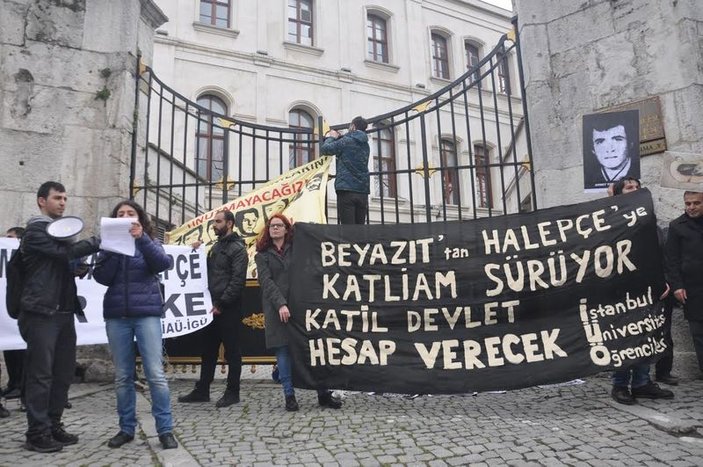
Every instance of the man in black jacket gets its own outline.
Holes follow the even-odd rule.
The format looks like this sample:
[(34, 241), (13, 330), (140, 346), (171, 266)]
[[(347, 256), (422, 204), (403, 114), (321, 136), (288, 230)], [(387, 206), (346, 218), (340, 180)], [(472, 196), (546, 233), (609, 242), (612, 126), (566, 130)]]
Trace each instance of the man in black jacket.
[(684, 195), (685, 213), (671, 222), (669, 227), (666, 250), (667, 279), (673, 291), (675, 298), (684, 306), (684, 316), (688, 320), (699, 365), (699, 369), (703, 372), (703, 192), (686, 191)]
[(78, 437), (65, 431), (61, 419), (75, 370), (76, 338), (74, 315), (82, 312), (78, 299), (74, 276), (70, 261), (91, 254), (99, 249), (99, 239), (95, 237), (74, 243), (56, 240), (47, 233), (47, 226), (50, 222), (63, 216), (67, 200), (66, 190), (62, 184), (52, 181), (43, 183), (37, 193), (37, 203), (42, 215), (32, 217), (29, 221), (20, 247), (24, 257), (23, 263), (25, 280), (20, 302), (21, 312), (17, 321), (21, 335), (27, 344), (25, 367), (25, 394), (28, 422), (25, 449), (41, 452), (53, 452), (61, 450), (63, 446), (77, 443)]
[[(242, 294), (245, 286), (248, 258), (244, 241), (233, 230), (235, 217), (231, 211), (223, 211), (216, 214), (213, 223), (213, 229), (218, 239), (209, 252), (207, 261), (208, 283), (213, 305), (213, 322), (202, 331), (201, 369), (199, 379), (193, 391), (180, 397), (178, 402), (210, 402), (210, 386), (214, 378), (220, 344), (224, 344), (225, 355), (228, 365), (227, 387), (223, 395), (216, 403), (216, 407), (227, 407), (240, 401), (241, 353), (238, 333), (241, 321)], [(200, 244), (194, 244), (195, 249)]]

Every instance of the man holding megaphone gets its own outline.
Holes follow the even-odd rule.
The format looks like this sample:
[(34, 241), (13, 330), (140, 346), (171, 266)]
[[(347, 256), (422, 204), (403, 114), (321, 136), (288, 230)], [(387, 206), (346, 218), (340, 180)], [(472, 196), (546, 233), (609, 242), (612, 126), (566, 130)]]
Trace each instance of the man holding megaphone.
[[(63, 446), (77, 443), (78, 437), (65, 431), (61, 419), (75, 370), (76, 338), (74, 314), (81, 313), (71, 261), (98, 251), (100, 240), (95, 236), (74, 243), (73, 239), (81, 230), (83, 222), (74, 217), (64, 226), (60, 226), (67, 200), (66, 190), (61, 183), (50, 181), (42, 184), (37, 193), (37, 203), (41, 214), (30, 219), (20, 246), (22, 256), (23, 282), (18, 323), (21, 335), (27, 344), (25, 367), (25, 393), (28, 423), (25, 448), (36, 452), (53, 452), (61, 450)], [(75, 227), (76, 219), (80, 225)]]

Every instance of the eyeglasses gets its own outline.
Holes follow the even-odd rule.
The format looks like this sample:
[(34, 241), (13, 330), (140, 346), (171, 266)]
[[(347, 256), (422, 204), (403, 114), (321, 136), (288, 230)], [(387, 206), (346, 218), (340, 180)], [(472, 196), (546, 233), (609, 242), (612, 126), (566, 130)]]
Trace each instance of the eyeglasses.
[(269, 228), (273, 229), (284, 228), (285, 228), (285, 224), (270, 224)]

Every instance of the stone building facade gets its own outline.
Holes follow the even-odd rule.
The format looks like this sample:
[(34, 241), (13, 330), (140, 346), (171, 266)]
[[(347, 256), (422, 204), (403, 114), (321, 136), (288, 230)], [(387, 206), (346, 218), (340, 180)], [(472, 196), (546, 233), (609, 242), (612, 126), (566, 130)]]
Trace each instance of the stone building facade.
[[(153, 69), (159, 79), (191, 101), (237, 121), (280, 127), (296, 126), (315, 127), (320, 116), (332, 125), (347, 122), (357, 115), (373, 118), (406, 106), (444, 88), (494, 48), (501, 37), (512, 29), (511, 13), (479, 0), (380, 0), (373, 2), (336, 2), (304, 0), (264, 0), (253, 3), (242, 0), (156, 0), (170, 20), (156, 31)], [(483, 136), (477, 103), (470, 104), (469, 125), (457, 110), (455, 126), (461, 129), (471, 125), (471, 137), (451, 137), (452, 121), (446, 110), (441, 113), (441, 124), (431, 121), (426, 138), (432, 167), (442, 166), (442, 145), (451, 144), (456, 155), (454, 164), (466, 165), (477, 148), (485, 152), (488, 160), (494, 163), (510, 144), (507, 100), (511, 100), (513, 127), (521, 127), (522, 110), (516, 58), (513, 53), (493, 84), (485, 84), (483, 92), (488, 107)], [(214, 161), (229, 157), (229, 167), (238, 167), (237, 136), (231, 134), (228, 145), (217, 140), (212, 154), (200, 157), (195, 146), (195, 124), (185, 129), (181, 119), (176, 115), (173, 154), (185, 154), (190, 176), (197, 175), (204, 182), (216, 182), (223, 174)], [(424, 141), (418, 124), (406, 128), (398, 127), (379, 144), (372, 138), (371, 171), (387, 163), (399, 170), (413, 170), (422, 163), (421, 148)], [(417, 205), (424, 205), (422, 178), (405, 176), (384, 184), (387, 207), (397, 198), (401, 207), (401, 221), (407, 221), (409, 190), (414, 190)], [(252, 163), (248, 148), (241, 171), (227, 175), (249, 181), (253, 164), (257, 173), (265, 173), (267, 164), (278, 170), (279, 154), (271, 153), (266, 161), (264, 146), (260, 146)], [(474, 191), (499, 202), (502, 195), (499, 182), (482, 186), (467, 175), (455, 182), (466, 201)], [(282, 171), (318, 156), (314, 149), (297, 152), (286, 145)], [(370, 213), (372, 222), (379, 220), (381, 180), (372, 181)], [(443, 199), (440, 175), (432, 178), (431, 200)], [(330, 187), (330, 222), (335, 222), (335, 193)], [(520, 158), (526, 155), (524, 137), (518, 138)], [(152, 126), (150, 143), (154, 143), (159, 128)], [(410, 163), (403, 158), (408, 145), (411, 153)], [(501, 120), (497, 125), (493, 113), (496, 106)], [(495, 87), (498, 95), (495, 105), (491, 93)], [(163, 124), (161, 134), (167, 134), (171, 128)], [(211, 197), (221, 199), (221, 193), (216, 190)], [(497, 134), (496, 126), (501, 127), (502, 141)], [(166, 109), (163, 119), (170, 119)]]

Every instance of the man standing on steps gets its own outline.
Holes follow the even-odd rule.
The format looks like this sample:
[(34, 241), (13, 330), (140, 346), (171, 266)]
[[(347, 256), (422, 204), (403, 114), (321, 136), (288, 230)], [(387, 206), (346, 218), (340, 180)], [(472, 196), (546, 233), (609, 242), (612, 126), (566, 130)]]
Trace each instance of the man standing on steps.
[(39, 452), (53, 452), (61, 450), (63, 446), (78, 443), (78, 436), (65, 432), (61, 420), (75, 368), (76, 345), (75, 314), (83, 314), (78, 300), (74, 274), (70, 262), (98, 251), (100, 240), (96, 237), (74, 243), (57, 240), (48, 234), (47, 227), (49, 223), (63, 216), (67, 200), (66, 190), (61, 183), (48, 181), (42, 184), (37, 193), (37, 201), (41, 214), (30, 219), (21, 242), (20, 250), (23, 256), (24, 284), (20, 302), (21, 311), (18, 320), (20, 334), (27, 344), (25, 363), (25, 381), (24, 385), (28, 424), (25, 449)]
[(353, 119), (348, 132), (342, 136), (335, 130), (331, 130), (325, 137), (321, 150), (322, 155), (336, 155), (336, 172), (335, 188), (337, 196), (337, 203), (338, 219), (341, 224), (364, 224), (368, 207), (368, 196), (370, 192), (370, 178), (368, 164), (370, 149), (366, 132), (367, 122), (363, 117), (359, 116)]
[[(225, 355), (228, 365), (227, 387), (223, 395), (216, 403), (216, 407), (226, 407), (240, 402), (240, 382), (242, 362), (239, 338), (239, 331), (242, 316), (241, 311), (243, 290), (245, 286), (248, 257), (243, 239), (233, 231), (235, 220), (232, 211), (221, 211), (216, 214), (213, 223), (213, 229), (218, 239), (209, 252), (207, 260), (208, 283), (213, 305), (213, 322), (202, 331), (201, 365), (200, 378), (191, 392), (178, 398), (179, 403), (210, 402), (210, 386), (214, 378), (220, 344), (224, 345)], [(192, 247), (200, 247), (197, 241)]]

